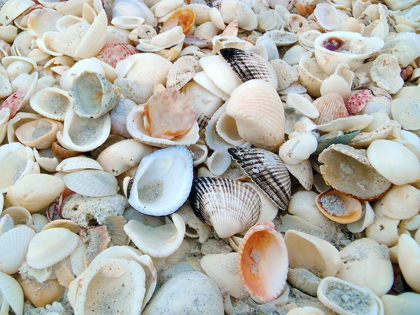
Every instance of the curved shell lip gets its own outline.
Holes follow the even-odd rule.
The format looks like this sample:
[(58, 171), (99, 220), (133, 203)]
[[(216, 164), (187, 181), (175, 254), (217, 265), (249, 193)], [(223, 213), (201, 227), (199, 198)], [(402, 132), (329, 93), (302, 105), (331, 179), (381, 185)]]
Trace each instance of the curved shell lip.
[(318, 125), (317, 129), (323, 132), (330, 132), (340, 130), (346, 132), (357, 130), (361, 130), (365, 128), (373, 121), (373, 117), (367, 113), (362, 115), (352, 116), (341, 118), (336, 119), (326, 124)]
[[(39, 91), (32, 96), (30, 100), (30, 105), (33, 110), (42, 115), (48, 118), (60, 121), (64, 121), (65, 114), (72, 108), (73, 104), (73, 99), (69, 96), (67, 91), (58, 88), (52, 87), (48, 87)], [(39, 103), (42, 99), (43, 94), (44, 96), (47, 92), (61, 94), (68, 100), (68, 104), (66, 107), (66, 111), (61, 115), (54, 110), (50, 112), (43, 108)]]
[[(160, 150), (148, 155), (142, 159), (135, 176), (130, 191), (128, 201), (133, 208), (142, 213), (153, 216), (165, 216), (173, 213), (180, 208), (187, 199), (190, 192), (193, 180), (193, 156), (190, 150), (183, 146), (178, 146)], [(152, 189), (158, 189), (152, 185), (167, 185), (168, 178), (165, 178), (166, 175), (177, 177), (170, 180), (174, 182), (169, 189), (176, 189), (176, 195), (169, 196), (169, 201), (166, 196), (166, 201), (162, 205), (162, 195), (169, 195), (163, 186), (161, 196), (157, 196)], [(154, 171), (152, 176), (148, 176), (143, 187), (145, 191), (143, 192), (145, 196), (154, 199), (151, 203), (140, 201), (139, 195), (140, 193), (139, 183), (144, 175), (147, 175), (148, 170), (154, 167), (159, 169)], [(182, 174), (183, 178), (179, 180), (180, 174), (174, 174), (176, 167), (184, 167)], [(173, 160), (172, 157), (177, 158), (179, 162)]]
[[(331, 220), (342, 224), (346, 224), (355, 222), (361, 218), (363, 214), (363, 209), (362, 205), (358, 200), (348, 196), (338, 191), (332, 189), (319, 194), (316, 198), (316, 204), (321, 213)], [(341, 216), (333, 214), (327, 211), (321, 199), (326, 196), (334, 196), (342, 201), (344, 207), (350, 212), (346, 215)], [(333, 207), (340, 207), (334, 199), (332, 202), (327, 202)]]
[(149, 135), (144, 126), (144, 106), (139, 106), (131, 111), (127, 117), (127, 130), (132, 137), (138, 141), (152, 146), (163, 148), (182, 145), (187, 146), (194, 144), (199, 140), (199, 127), (197, 121), (194, 122), (194, 124), (187, 133), (182, 136), (175, 138), (171, 140), (159, 138), (155, 138)]

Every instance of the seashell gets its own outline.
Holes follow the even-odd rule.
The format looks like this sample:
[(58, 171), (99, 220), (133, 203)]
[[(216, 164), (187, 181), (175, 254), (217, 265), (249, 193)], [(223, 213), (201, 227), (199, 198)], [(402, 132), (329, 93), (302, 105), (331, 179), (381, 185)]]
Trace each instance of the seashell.
[(64, 127), (63, 131), (57, 131), (57, 140), (62, 146), (69, 150), (81, 152), (85, 152), (93, 150), (103, 144), (109, 135), (111, 127), (110, 117), (108, 113), (97, 119), (89, 118), (82, 118), (77, 115), (74, 110), (72, 110), (66, 113)]
[(318, 147), (315, 153), (316, 154), (320, 154), (323, 150), (327, 149), (330, 145), (335, 144), (347, 144), (360, 134), (360, 130), (355, 130), (350, 132), (344, 133), (341, 131), (333, 131), (323, 135), (318, 138)]
[(81, 152), (72, 151), (67, 149), (63, 147), (56, 141), (57, 142), (53, 142), (52, 146), (52, 150), (55, 156), (56, 156), (61, 159), (64, 159), (74, 157), (79, 155), (80, 153)]
[(392, 266), (389, 256), (388, 249), (384, 246), (369, 238), (364, 238), (352, 242), (339, 252), (343, 263), (337, 275), (337, 277), (343, 280), (348, 281), (356, 285), (369, 288), (375, 294), (380, 297), (388, 292), (392, 286), (394, 278)]
[(4, 273), (0, 272), (0, 290), (2, 294), (3, 301), (2, 304), (2, 308), (1, 308), (3, 312), (9, 312), (9, 307), (18, 315), (22, 315), (24, 307), (24, 297), (22, 289), (19, 283), (12, 277)]
[(126, 219), (122, 216), (114, 215), (108, 217), (105, 221), (104, 225), (106, 226), (110, 238), (111, 244), (110, 246), (114, 246), (118, 245), (119, 246), (126, 245), (130, 242), (129, 241), (128, 235), (124, 232), (124, 227), (127, 223)]
[(308, 133), (303, 133), (291, 138), (280, 146), (279, 153), (280, 158), (287, 164), (295, 165), (309, 158), (310, 155), (316, 151), (318, 145), (317, 140), (312, 134)]
[(176, 212), (182, 216), (187, 226), (186, 232), (186, 236), (193, 238), (198, 238), (199, 242), (203, 243), (210, 237), (211, 229), (209, 226), (201, 222), (194, 213), (190, 205), (186, 203)]
[(405, 229), (409, 231), (413, 231), (418, 229), (419, 227), (420, 229), (420, 215), (416, 215), (408, 219), (402, 220), (399, 226), (401, 228)]
[(228, 24), (234, 20), (238, 20), (238, 27), (245, 30), (251, 31), (257, 28), (258, 24), (258, 20), (256, 15), (248, 5), (239, 1), (235, 0), (228, 0), (221, 3), (220, 12), (222, 16), (224, 23)]
[(248, 41), (240, 39), (239, 38), (235, 36), (230, 36), (220, 35), (214, 37), (212, 43), (213, 43), (213, 47), (212, 54), (220, 54), (220, 50), (224, 48), (234, 48), (246, 51), (248, 51), (254, 47), (253, 44)]
[(195, 114), (196, 119), (200, 128), (200, 129), (204, 129), (211, 118), (217, 110), (223, 104), (222, 100), (195, 82), (190, 82), (182, 88), (182, 92), (189, 98), (194, 108)]
[[(191, 188), (193, 173), (193, 160), (190, 151), (184, 147), (179, 146), (158, 151), (148, 155), (142, 159), (133, 181), (128, 200), (130, 204), (138, 211), (145, 214), (157, 216), (169, 215), (179, 209), (186, 199)], [(177, 187), (176, 191), (173, 187)]]
[[(144, 312), (145, 315), (156, 314), (164, 314), (166, 305), (168, 300), (174, 300), (171, 304), (171, 311), (177, 313), (182, 314), (190, 312), (193, 313), (197, 313), (201, 312), (211, 314), (219, 314), (223, 313), (223, 297), (215, 282), (202, 273), (193, 271), (184, 272), (172, 278), (161, 287), (147, 307)], [(199, 297), (204, 298), (207, 302), (200, 306), (194, 303)], [(185, 287), (185, 290), (179, 290), (179, 286)]]
[(195, 23), (196, 25), (200, 25), (206, 22), (210, 21), (210, 12), (211, 8), (210, 7), (200, 3), (191, 3), (187, 6), (190, 10), (194, 11), (195, 15)]
[(81, 156), (71, 157), (64, 160), (56, 167), (55, 171), (60, 172), (70, 173), (71, 172), (83, 170), (103, 170), (102, 166), (96, 161), (90, 158), (80, 155)]
[[(272, 30), (267, 32), (262, 36), (272, 39), (276, 45), (277, 46), (287, 46), (296, 43), (298, 40), (298, 35), (290, 32), (287, 32), (283, 30)], [(286, 62), (290, 63), (287, 61), (286, 61)]]
[(250, 188), (239, 182), (223, 178), (198, 177), (194, 178), (193, 185), (190, 196), (190, 204), (196, 214), (206, 223), (213, 226), (218, 236), (222, 238), (226, 238), (235, 234), (246, 230), (256, 223), (261, 210), (261, 201), (257, 194)]
[(9, 215), (8, 214), (4, 214), (4, 215), (0, 217), (0, 236), (1, 236), (5, 233), (14, 228), (14, 222), (13, 218)]
[(62, 180), (56, 177), (44, 174), (27, 174), (16, 183), (8, 188), (7, 193), (7, 199), (10, 205), (17, 206), (21, 206), (25, 208), (31, 213), (39, 211), (51, 204), (60, 194), (64, 189), (64, 184)]
[[(244, 83), (233, 92), (226, 108), (226, 113), (235, 119), (238, 129), (239, 134), (243, 140), (248, 141), (263, 148), (275, 149), (284, 141), (284, 112), (281, 101), (276, 91), (269, 83), (261, 80), (252, 80)], [(252, 115), (252, 112), (257, 110), (259, 115)], [(257, 120), (253, 119), (259, 116)], [(258, 103), (258, 107), (254, 105)]]
[(366, 236), (376, 241), (380, 244), (386, 245), (386, 246), (390, 247), (394, 246), (398, 244), (399, 235), (398, 232), (398, 228), (399, 220), (391, 219), (384, 216), (378, 216), (378, 214), (375, 218), (373, 223), (366, 228)]
[(286, 104), (290, 107), (294, 108), (296, 113), (296, 114), (300, 114), (312, 119), (315, 119), (319, 117), (319, 113), (318, 111), (313, 104), (304, 97), (299, 94), (294, 93), (290, 93), (287, 95), (287, 99)]
[(408, 185), (402, 185), (400, 186), (393, 186), (384, 196), (380, 201), (382, 205), (381, 210), (383, 214), (390, 218), (399, 220), (408, 219), (416, 215), (420, 206), (420, 191), (412, 186)]
[(119, 91), (118, 87), (114, 86), (103, 76), (99, 74), (85, 71), (77, 77), (75, 79), (69, 92), (69, 95), (74, 99), (74, 109), (77, 115), (82, 118), (99, 118), (101, 117), (117, 105), (119, 98)]
[(358, 221), (348, 224), (347, 223), (347, 227), (351, 233), (360, 233), (364, 231), (368, 226), (372, 224), (374, 220), (375, 214), (372, 208), (368, 202), (363, 200), (362, 204), (363, 208), (363, 212), (362, 216)]
[(202, 58), (199, 61), (200, 66), (201, 66), (206, 74), (216, 86), (226, 94), (231, 95), (234, 90), (241, 85), (241, 82), (222, 56), (216, 55)]
[(183, 32), (186, 36), (191, 30), (195, 23), (195, 12), (189, 8), (185, 8), (183, 9), (179, 9), (173, 12), (165, 21), (163, 25), (163, 32), (168, 25), (177, 25), (182, 27), (183, 31)]
[[(373, 166), (367, 156), (365, 150), (358, 150), (346, 145), (340, 144), (334, 144), (325, 149), (319, 156), (319, 161), (325, 164), (321, 166), (321, 172), (326, 183), (339, 191), (350, 196), (363, 200), (371, 201), (380, 198), (386, 191), (390, 189), (391, 185), (390, 181), (381, 175)], [(354, 185), (349, 184), (354, 182)]]
[(239, 49), (233, 48), (225, 48), (220, 50), (220, 53), (236, 74), (239, 79), (243, 82), (255, 79), (263, 80), (269, 83), (277, 90), (278, 84), (277, 77), (275, 72), (271, 64), (263, 58), (253, 53), (249, 53)]
[[(303, 58), (307, 58), (309, 59), (313, 56), (313, 52), (308, 50), (301, 46), (297, 45), (295, 46), (294, 46), (288, 50), (287, 50), (282, 59), (284, 61), (290, 65), (292, 66), (300, 64), (300, 60)], [(325, 74), (326, 73), (322, 74), (325, 75)]]
[(291, 310), (286, 314), (290, 315), (325, 315), (325, 313), (321, 310), (317, 308), (308, 306), (304, 306), (306, 307), (298, 307)]
[(33, 95), (30, 99), (30, 105), (33, 110), (42, 115), (48, 118), (60, 121), (63, 121), (67, 112), (72, 108), (73, 104), (73, 100), (66, 91), (53, 87), (48, 87), (39, 91)]
[(0, 259), (0, 271), (7, 274), (13, 274), (17, 272), (25, 260), (29, 244), (35, 233), (33, 230), (26, 226), (18, 226), (10, 230), (1, 235), (0, 240), (0, 246), (1, 250)]
[(314, 14), (316, 20), (323, 29), (327, 31), (332, 31), (336, 29), (340, 26), (340, 18), (338, 13), (334, 6), (331, 5), (327, 3), (320, 3), (315, 7)]
[(208, 155), (208, 149), (207, 145), (203, 144), (194, 144), (188, 147), (188, 148), (193, 154), (193, 165), (195, 166), (199, 165), (205, 161)]
[(131, 136), (128, 132), (126, 127), (127, 117), (130, 111), (137, 106), (136, 103), (129, 99), (120, 96), (118, 103), (110, 113), (111, 121), (111, 134), (122, 136), (126, 138), (131, 138)]
[(27, 279), (23, 280), (20, 276), (18, 279), (22, 288), (25, 298), (29, 300), (33, 304), (37, 307), (43, 307), (54, 302), (59, 300), (63, 297), (64, 293), (64, 287), (60, 285), (57, 280), (48, 280), (42, 283), (32, 279)]
[(38, 38), (42, 37), (43, 33), (50, 31), (57, 31), (56, 24), (57, 20), (61, 18), (62, 14), (55, 10), (48, 8), (44, 8), (42, 9), (37, 9), (30, 12), (27, 17), (27, 22), (28, 34), (33, 36), (37, 36)]
[[(315, 59), (304, 56), (300, 58), (298, 64), (299, 79), (302, 85), (307, 88), (308, 92), (311, 96), (317, 97), (321, 96), (320, 90), (323, 80), (327, 78), (327, 75), (323, 71), (318, 65)], [(293, 47), (299, 47), (298, 45)]]
[(416, 293), (412, 292), (406, 292), (396, 296), (392, 295), (384, 295), (380, 298), (383, 303), (386, 314), (405, 315), (414, 315), (417, 311), (417, 306), (420, 301), (420, 295)]
[(337, 93), (329, 93), (315, 100), (313, 104), (319, 113), (319, 117), (313, 120), (318, 125), (322, 125), (327, 124), (340, 118), (344, 118), (349, 116), (342, 96)]
[(76, 249), (78, 242), (78, 236), (65, 228), (52, 228), (41, 232), (34, 236), (29, 244), (26, 260), (30, 267), (38, 269), (43, 269), (51, 266), (62, 260), (69, 255)]
[(402, 273), (409, 286), (416, 292), (420, 292), (419, 280), (420, 274), (418, 270), (418, 266), (420, 262), (420, 247), (413, 238), (408, 235), (404, 234), (400, 236), (398, 244), (398, 262)]
[(47, 230), (53, 228), (65, 228), (76, 234), (80, 233), (81, 229), (76, 223), (70, 220), (54, 220), (43, 227), (42, 231)]
[(329, 93), (333, 93), (334, 92), (340, 94), (345, 100), (351, 93), (351, 84), (348, 83), (344, 78), (339, 75), (335, 74), (333, 74), (322, 82), (320, 90), (321, 95), (325, 95)]
[(127, 43), (119, 42), (110, 42), (105, 45), (99, 53), (97, 57), (100, 60), (108, 64), (112, 67), (115, 68), (118, 62), (125, 59), (130, 56), (138, 53), (138, 50), (133, 46)]
[(299, 182), (306, 190), (312, 190), (313, 183), (314, 181), (313, 176), (313, 172), (312, 167), (310, 161), (306, 159), (294, 165), (285, 163), (287, 169)]
[(0, 73), (0, 84), (1, 82), (0, 97), (3, 98), (9, 96), (11, 93), (12, 95), (12, 87), (8, 78), (6, 75)]
[(403, 68), (407, 67), (413, 60), (417, 59), (420, 55), (420, 51), (417, 47), (418, 43), (418, 37), (414, 33), (408, 32), (405, 32), (396, 34), (391, 38), (387, 40), (381, 51), (382, 53), (389, 54), (396, 56), (398, 60), (399, 65)]
[(302, 46), (308, 50), (314, 52), (314, 42), (316, 38), (322, 34), (322, 33), (316, 30), (309, 30), (297, 35), (299, 36), (299, 42), (301, 46)]
[(370, 100), (374, 97), (372, 92), (371, 91), (366, 89), (362, 89), (354, 92), (346, 99), (345, 104), (348, 111), (351, 115), (353, 115), (358, 113), (362, 111)]
[(194, 37), (200, 38), (204, 40), (208, 40), (210, 41), (218, 34), (220, 30), (211, 22), (205, 22), (197, 27), (194, 33)]
[(371, 124), (373, 120), (373, 116), (366, 114), (363, 115), (351, 116), (337, 119), (326, 124), (318, 125), (317, 128), (320, 131), (325, 132), (329, 132), (336, 131), (340, 130), (344, 132), (348, 132), (356, 130), (361, 130), (365, 128)]
[(276, 154), (261, 149), (247, 148), (230, 148), (228, 151), (232, 157), (259, 188), (283, 211), (287, 208), (291, 194), (291, 186), (290, 177), (285, 166)]
[(324, 278), (332, 275), (336, 275), (342, 264), (339, 253), (335, 248), (335, 247), (328, 242), (317, 237), (304, 233), (291, 230), (287, 230), (284, 240), (286, 244), (289, 258), (289, 262), (290, 268), (304, 268), (318, 276)]
[(420, 177), (420, 163), (413, 153), (402, 145), (393, 141), (385, 140), (376, 140), (372, 142), (367, 151), (367, 156), (370, 162), (377, 172), (396, 185), (403, 185), (414, 181)]
[(255, 297), (264, 302), (268, 302), (277, 298), (281, 293), (286, 283), (288, 267), (289, 261), (285, 241), (279, 232), (274, 229), (274, 224), (269, 221), (265, 221), (254, 226), (246, 233), (239, 248), (238, 265), (239, 273), (247, 291)]
[(166, 88), (170, 90), (179, 90), (189, 82), (193, 77), (197, 67), (198, 69), (198, 63), (196, 58), (191, 56), (185, 56), (179, 58), (174, 64), (171, 68), (167, 76), (167, 81)]
[(277, 91), (278, 90), (282, 90), (288, 88), (292, 83), (297, 81), (298, 79), (298, 74), (297, 70), (288, 64), (284, 61), (279, 59), (275, 59), (270, 61), (270, 63), (272, 66), (276, 74), (278, 81)]
[(13, 219), (14, 225), (22, 225), (31, 226), (33, 222), (32, 223), (32, 218), (31, 214), (28, 210), (23, 207), (17, 206), (11, 206), (6, 209), (2, 212), (2, 216), (8, 215)]
[(104, 171), (96, 170), (84, 170), (70, 173), (64, 176), (63, 180), (65, 184), (68, 188), (76, 193), (86, 196), (93, 197), (102, 197), (114, 195), (118, 192), (119, 188), (118, 186), (118, 182), (114, 176)]
[(398, 59), (396, 56), (388, 54), (380, 54), (373, 62), (372, 67), (370, 71), (370, 75), (373, 81), (381, 88), (392, 94), (396, 93), (404, 86), (404, 81), (399, 74), (401, 70), (398, 64)]
[(230, 145), (235, 146), (241, 146), (245, 144), (246, 142), (240, 137), (236, 123), (234, 119), (225, 113), (223, 113), (219, 118), (217, 121), (216, 128), (217, 134), (225, 141)]
[(198, 134), (199, 130), (198, 124), (195, 121), (191, 129), (189, 129), (187, 133), (179, 137), (175, 138), (171, 140), (164, 139), (151, 137), (146, 129), (144, 125), (144, 119), (145, 113), (144, 106), (140, 106), (132, 110), (127, 117), (127, 130), (132, 137), (138, 141), (143, 143), (157, 147), (167, 147), (181, 145), (189, 145), (193, 144), (197, 142), (199, 138)]
[(193, 80), (199, 84), (201, 86), (212, 94), (225, 101), (227, 101), (230, 97), (230, 95), (224, 92), (218, 87), (216, 85), (203, 70), (202, 72), (198, 72), (193, 76)]
[(146, 225), (139, 221), (134, 220), (130, 220), (124, 227), (125, 232), (137, 247), (143, 252), (153, 257), (162, 258), (167, 257), (175, 252), (180, 246), (185, 234), (185, 223), (182, 217), (177, 214), (173, 214), (172, 216), (173, 224), (168, 218), (165, 224), (157, 227), (153, 227)]
[(35, 4), (33, 1), (21, 1), (13, 0), (13, 1), (5, 3), (4, 4), (1, 9), (0, 19), (0, 23), (5, 26), (6, 26), (12, 23), (17, 17), (23, 13), (28, 9)]
[(383, 47), (384, 43), (382, 39), (378, 37), (366, 38), (359, 34), (352, 32), (334, 31), (318, 36), (314, 42), (315, 54), (319, 67), (326, 73), (331, 76), (339, 63), (344, 63), (350, 65), (350, 70), (354, 71), (363, 66), (365, 60), (372, 57)]
[(137, 103), (145, 103), (153, 94), (153, 88), (159, 84), (157, 82), (149, 81), (143, 81), (128, 79), (118, 79), (114, 82), (120, 89), (122, 94), (128, 99)]
[(52, 144), (56, 139), (56, 132), (62, 130), (62, 125), (53, 120), (45, 119), (39, 119), (29, 122), (23, 124), (16, 129), (15, 134), (19, 141), (27, 146), (32, 147), (38, 149), (45, 149), (50, 148)]
[(244, 285), (241, 280), (239, 273), (238, 266), (238, 253), (228, 253), (226, 254), (213, 254), (205, 255), (201, 260), (201, 266), (206, 274), (214, 281), (216, 282), (221, 291), (226, 293), (237, 298), (241, 298), (244, 294), (245, 289)]
[[(317, 291), (317, 298), (328, 308), (339, 314), (355, 314), (359, 313), (368, 315), (378, 314), (379, 308), (378, 303), (375, 298), (373, 293), (369, 290), (358, 286), (346, 281), (333, 277), (327, 277), (322, 280)], [(344, 293), (349, 299), (343, 297)]]
[(227, 170), (231, 163), (231, 158), (229, 154), (226, 150), (216, 150), (215, 152), (206, 159), (205, 163), (212, 174), (219, 176), (221, 175)]
[(290, 267), (288, 274), (288, 281), (291, 285), (299, 290), (312, 296), (316, 296), (317, 292), (317, 288), (321, 280), (321, 279), (316, 276), (308, 270), (301, 268), (291, 269)]
[(37, 213), (33, 214), (32, 215), (33, 224), (38, 228), (38, 231), (41, 231), (45, 225), (47, 225), (49, 222), (48, 218), (45, 216), (41, 214)]
[(402, 127), (407, 130), (415, 130), (420, 129), (420, 126), (418, 126), (417, 118), (420, 107), (420, 103), (418, 100), (405, 98), (399, 98), (392, 101), (391, 106), (391, 111), (393, 119), (400, 123)]
[(105, 75), (105, 70), (99, 59), (92, 58), (90, 59), (84, 59), (77, 62), (67, 71), (62, 76), (60, 80), (60, 85), (62, 89), (68, 91), (71, 87), (75, 78), (85, 71), (95, 72), (99, 74)]

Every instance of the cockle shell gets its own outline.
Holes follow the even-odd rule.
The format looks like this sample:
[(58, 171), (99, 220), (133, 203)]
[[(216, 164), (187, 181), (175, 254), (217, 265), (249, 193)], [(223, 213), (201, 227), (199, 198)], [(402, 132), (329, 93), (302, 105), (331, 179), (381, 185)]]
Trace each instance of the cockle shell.
[(216, 128), (217, 134), (225, 141), (229, 144), (233, 146), (241, 146), (243, 145), (247, 142), (241, 138), (239, 134), (235, 120), (224, 112), (219, 118), (217, 121)]
[(340, 25), (340, 17), (335, 7), (327, 3), (319, 3), (315, 8), (314, 13), (316, 20), (324, 30), (329, 31), (331, 31), (337, 29)]
[(0, 271), (0, 289), (2, 296), (3, 300), (1, 309), (7, 313), (9, 311), (9, 307), (18, 315), (23, 315), (24, 303), (24, 297), (22, 289), (19, 283), (12, 277)]
[(44, 8), (42, 9), (37, 9), (30, 12), (27, 23), (28, 29), (28, 34), (34, 36), (36, 35), (39, 38), (41, 38), (43, 34), (48, 31), (57, 31), (56, 24), (57, 20), (62, 17), (62, 14), (55, 10), (48, 8)]
[(342, 264), (339, 253), (335, 247), (328, 242), (317, 237), (301, 232), (290, 230), (288, 230), (285, 235), (284, 239), (286, 244), (289, 257), (289, 263), (291, 268), (304, 268), (321, 277), (335, 276)]
[(274, 229), (274, 224), (268, 220), (253, 226), (245, 235), (239, 248), (238, 267), (242, 282), (249, 293), (253, 296), (264, 302), (268, 302), (277, 298), (281, 293), (286, 283), (288, 267), (288, 257), (286, 245), (281, 234)]
[(86, 196), (93, 197), (102, 197), (114, 195), (118, 192), (119, 189), (117, 180), (114, 176), (107, 172), (99, 170), (83, 170), (70, 173), (64, 176), (63, 180), (67, 188), (68, 188), (76, 193)]
[[(226, 238), (240, 232), (243, 232), (256, 223), (261, 210), (261, 202), (257, 193), (250, 188), (239, 182), (223, 178), (195, 177), (193, 183), (193, 185), (190, 196), (190, 203), (194, 211), (198, 217), (208, 224), (213, 226), (218, 236), (222, 238)], [(221, 198), (222, 194), (225, 197)]]
[(244, 3), (240, 1), (236, 0), (228, 0), (226, 1), (222, 1), (221, 5), (220, 10), (224, 23), (228, 24), (234, 20), (238, 20), (238, 27), (242, 29), (251, 31), (257, 28), (258, 24), (258, 20), (256, 14), (252, 11), (251, 7)]
[(56, 120), (63, 121), (67, 112), (72, 108), (73, 104), (73, 99), (69, 96), (67, 92), (58, 88), (52, 87), (48, 87), (39, 91), (32, 96), (30, 100), (30, 104), (32, 109), (38, 113), (48, 118)]
[(29, 244), (26, 260), (30, 267), (38, 269), (46, 268), (51, 266), (62, 260), (72, 253), (76, 249), (78, 242), (78, 236), (67, 229), (63, 228), (52, 228), (41, 232), (34, 236)]
[(319, 161), (323, 163), (320, 168), (325, 181), (329, 185), (341, 192), (356, 198), (369, 201), (379, 199), (391, 186), (391, 182), (380, 174), (368, 158), (365, 150), (358, 150), (346, 145), (340, 144), (334, 144), (323, 151), (319, 156)]
[(416, 292), (420, 293), (420, 281), (419, 283), (420, 275), (419, 269), (418, 267), (420, 263), (420, 246), (411, 236), (403, 234), (400, 237), (398, 244), (398, 262), (404, 277), (404, 278), (412, 289)]
[[(321, 96), (320, 90), (323, 80), (327, 78), (327, 75), (323, 71), (318, 65), (315, 59), (306, 56), (302, 56), (304, 57), (300, 58), (298, 64), (299, 80), (304, 87), (307, 88), (308, 92), (311, 96), (317, 97)], [(298, 45), (294, 47), (299, 47)]]
[(193, 161), (191, 151), (184, 147), (179, 146), (170, 148), (159, 150), (143, 158), (136, 172), (129, 194), (128, 202), (138, 211), (145, 214), (156, 216), (168, 215), (178, 210), (188, 197), (191, 188), (193, 176)]
[(170, 90), (179, 90), (189, 82), (193, 77), (198, 67), (198, 62), (196, 58), (192, 56), (184, 56), (177, 59), (177, 60), (171, 68), (167, 76), (166, 88)]
[(103, 170), (102, 166), (96, 161), (90, 158), (89, 158), (82, 155), (79, 156), (66, 158), (56, 167), (55, 171), (60, 172), (70, 173), (71, 172), (85, 170)]
[(339, 118), (343, 118), (349, 116), (347, 109), (346, 109), (344, 101), (341, 95), (334, 93), (329, 93), (315, 100), (313, 104), (319, 113), (319, 117), (313, 120), (318, 125), (327, 124)]

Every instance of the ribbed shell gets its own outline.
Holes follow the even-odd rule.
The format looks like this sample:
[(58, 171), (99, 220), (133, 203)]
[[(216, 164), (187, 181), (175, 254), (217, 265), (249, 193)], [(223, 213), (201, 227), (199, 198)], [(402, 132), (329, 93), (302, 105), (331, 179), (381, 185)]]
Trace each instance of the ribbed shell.
[[(1, 272), (0, 273), (0, 289), (3, 299), (3, 303), (6, 299), (8, 305), (12, 308), (16, 315), (22, 315), (24, 306), (24, 295), (21, 287), (19, 283), (12, 277)], [(8, 306), (5, 312), (8, 313)]]
[(190, 196), (190, 203), (196, 215), (206, 223), (213, 226), (219, 237), (226, 238), (240, 232), (245, 231), (257, 222), (261, 209), (261, 201), (257, 193), (249, 187), (240, 182), (224, 178), (194, 177), (193, 185)]
[(133, 55), (139, 52), (135, 47), (129, 44), (120, 42), (114, 42), (110, 43), (107, 43), (102, 49), (98, 55), (97, 58), (115, 68), (119, 61), (125, 59), (129, 56)]
[(103, 168), (100, 163), (90, 158), (80, 155), (82, 156), (71, 157), (64, 160), (56, 167), (56, 171), (59, 172), (71, 172), (90, 169), (95, 170), (103, 170)]
[(343, 99), (340, 94), (336, 93), (329, 93), (314, 101), (313, 105), (314, 104), (319, 113), (319, 117), (314, 120), (317, 125), (321, 125), (329, 123), (335, 119), (342, 118), (350, 116), (347, 110)]
[(219, 50), (221, 54), (241, 81), (244, 82), (254, 79), (260, 79), (270, 83), (276, 90), (278, 86), (278, 82), (276, 74), (271, 64), (263, 58), (251, 52), (246, 52), (242, 50), (234, 48), (227, 48)]
[(261, 188), (264, 193), (283, 211), (287, 210), (291, 194), (291, 182), (289, 173), (284, 163), (280, 160), (279, 156), (271, 152), (262, 149), (250, 148), (231, 148), (227, 150), (233, 158), (257, 186)]
[(198, 62), (196, 58), (192, 56), (183, 56), (178, 59), (173, 65), (169, 71), (167, 77), (167, 81), (166, 88), (173, 90), (179, 90), (189, 82), (193, 77), (195, 73), (198, 66)]
[(119, 188), (117, 179), (113, 175), (109, 173), (104, 171), (92, 170), (85, 170), (68, 174), (63, 177), (64, 182), (69, 189), (75, 192), (85, 196), (96, 197), (102, 197), (109, 196), (117, 194)]

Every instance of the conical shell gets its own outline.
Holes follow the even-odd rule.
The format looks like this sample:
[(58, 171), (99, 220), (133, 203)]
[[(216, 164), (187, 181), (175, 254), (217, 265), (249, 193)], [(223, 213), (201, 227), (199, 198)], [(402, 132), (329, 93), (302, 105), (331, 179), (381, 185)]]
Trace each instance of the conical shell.
[(269, 83), (277, 90), (278, 84), (276, 73), (270, 63), (263, 58), (253, 53), (249, 53), (239, 49), (233, 48), (226, 48), (219, 50), (221, 54), (241, 81), (244, 82), (255, 79), (263, 80)]
[(340, 144), (334, 144), (323, 151), (319, 156), (319, 161), (324, 163), (321, 167), (321, 172), (327, 184), (331, 186), (335, 189), (346, 194), (360, 199), (369, 201), (379, 199), (391, 186), (391, 182), (377, 172), (372, 166), (366, 155), (366, 150), (358, 150), (346, 145)]
[(287, 209), (291, 193), (291, 185), (290, 176), (285, 165), (276, 154), (261, 149), (249, 148), (230, 148), (228, 151), (234, 159), (257, 186), (283, 211)]
[(226, 108), (226, 113), (235, 119), (241, 138), (252, 143), (256, 146), (268, 149), (274, 150), (284, 141), (284, 132), (285, 124), (284, 111), (281, 100), (275, 89), (267, 82), (260, 80), (252, 80), (244, 83), (234, 90)]
[(32, 108), (38, 113), (48, 118), (63, 121), (67, 112), (72, 108), (73, 103), (73, 99), (69, 96), (67, 92), (58, 88), (52, 87), (48, 87), (41, 90), (33, 95), (30, 100), (30, 104)]
[(400, 237), (398, 244), (398, 262), (402, 273), (404, 278), (412, 289), (416, 292), (420, 293), (420, 273), (419, 269), (420, 261), (420, 246), (411, 236), (403, 234)]
[(286, 283), (289, 262), (287, 250), (285, 242), (281, 234), (274, 229), (274, 224), (268, 220), (253, 226), (245, 235), (239, 248), (238, 267), (241, 278), (247, 290), (252, 296), (257, 298), (263, 302), (268, 302), (277, 298), (281, 293)]
[(51, 266), (62, 260), (71, 254), (76, 248), (78, 244), (78, 236), (67, 229), (63, 228), (53, 228), (41, 232), (34, 236), (29, 244), (26, 260), (30, 267), (38, 269), (43, 269)]
[(18, 226), (5, 233), (0, 237), (0, 271), (9, 274), (13, 274), (17, 272), (26, 258), (26, 253), (31, 239), (35, 236), (35, 232), (31, 229), (25, 226)]
[(168, 219), (167, 220), (166, 224), (157, 227), (153, 227), (146, 225), (139, 221), (131, 220), (124, 226), (124, 230), (136, 246), (143, 252), (153, 257), (162, 258), (167, 257), (175, 252), (180, 246), (185, 235), (185, 223), (182, 217), (177, 214), (173, 214), (172, 217), (173, 222)]
[(65, 175), (63, 179), (66, 186), (71, 190), (77, 193), (85, 196), (96, 197), (103, 197), (107, 196), (114, 195), (118, 192), (119, 188), (117, 179), (112, 175), (107, 172), (103, 171), (95, 170), (84, 170), (75, 172)]
[(289, 257), (290, 268), (304, 268), (321, 277), (335, 276), (342, 264), (339, 253), (335, 247), (330, 243), (317, 237), (297, 231), (290, 230), (286, 232), (284, 240), (286, 244)]
[(19, 283), (12, 277), (4, 273), (0, 272), (0, 290), (2, 294), (3, 300), (2, 310), (5, 303), (6, 305), (6, 314), (9, 310), (9, 305), (14, 312), (18, 315), (23, 315), (24, 303), (24, 297), (22, 289)]
[(218, 236), (222, 238), (226, 238), (235, 234), (246, 230), (257, 222), (261, 209), (261, 202), (257, 193), (245, 185), (239, 182), (223, 178), (195, 177), (193, 183), (193, 185), (190, 196), (190, 203), (197, 216), (201, 218), (206, 223), (213, 226)]
[(329, 123), (339, 118), (348, 117), (349, 115), (345, 106), (343, 98), (337, 93), (329, 93), (314, 101), (313, 106), (314, 104), (319, 113), (319, 117), (314, 120), (317, 125), (321, 125)]

